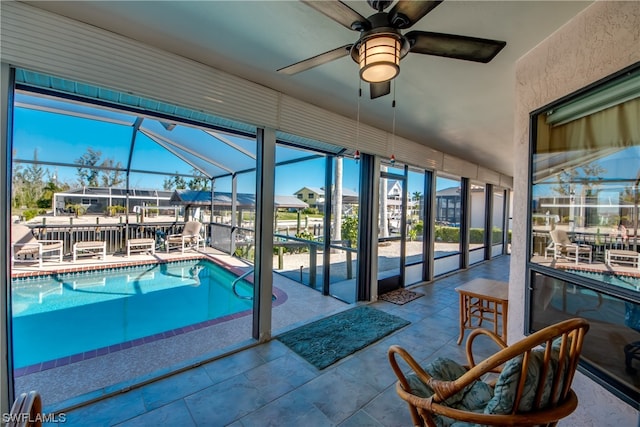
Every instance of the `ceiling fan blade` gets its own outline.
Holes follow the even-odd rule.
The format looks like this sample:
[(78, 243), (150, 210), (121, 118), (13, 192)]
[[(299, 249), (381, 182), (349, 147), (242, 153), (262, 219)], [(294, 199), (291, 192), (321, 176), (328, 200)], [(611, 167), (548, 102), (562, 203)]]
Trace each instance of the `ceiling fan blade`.
[(409, 28), (441, 3), (444, 0), (430, 0), (426, 1), (406, 0), (399, 0), (394, 7), (390, 10), (389, 15), (391, 17), (391, 21), (395, 28), (404, 29)]
[(384, 96), (390, 93), (391, 89), (391, 81), (376, 83), (370, 83), (370, 98), (373, 99)]
[(277, 70), (277, 72), (290, 75), (296, 74), (340, 58), (349, 55), (352, 45), (353, 44), (349, 44), (315, 56), (282, 68)]
[(336, 0), (329, 1), (325, 0), (301, 0), (301, 2), (318, 11), (340, 24), (349, 29), (354, 30), (356, 29), (352, 27), (353, 22), (358, 22), (369, 27), (368, 20), (345, 4), (340, 1)]
[(410, 52), (424, 54), (447, 57), (457, 59), (486, 63), (492, 60), (506, 45), (506, 41), (501, 41), (449, 34), (418, 31), (411, 31), (405, 35), (410, 44)]

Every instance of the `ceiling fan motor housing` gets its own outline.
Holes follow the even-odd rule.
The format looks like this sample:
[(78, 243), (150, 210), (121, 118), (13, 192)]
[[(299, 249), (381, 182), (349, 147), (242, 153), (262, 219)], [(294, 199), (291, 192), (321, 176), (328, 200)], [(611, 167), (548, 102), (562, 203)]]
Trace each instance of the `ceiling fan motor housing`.
[(379, 12), (380, 12), (389, 7), (393, 2), (394, 1), (386, 0), (367, 0), (367, 2), (371, 7)]

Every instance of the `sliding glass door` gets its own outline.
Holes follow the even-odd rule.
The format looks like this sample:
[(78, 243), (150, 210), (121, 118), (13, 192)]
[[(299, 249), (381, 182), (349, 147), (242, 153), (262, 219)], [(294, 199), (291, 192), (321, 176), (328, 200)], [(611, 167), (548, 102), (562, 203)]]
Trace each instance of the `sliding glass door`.
[(378, 295), (404, 286), (404, 267), (406, 231), (407, 220), (406, 216), (407, 196), (406, 184), (407, 180), (406, 173), (406, 168), (399, 168), (382, 164), (380, 170), (379, 200), (378, 219)]

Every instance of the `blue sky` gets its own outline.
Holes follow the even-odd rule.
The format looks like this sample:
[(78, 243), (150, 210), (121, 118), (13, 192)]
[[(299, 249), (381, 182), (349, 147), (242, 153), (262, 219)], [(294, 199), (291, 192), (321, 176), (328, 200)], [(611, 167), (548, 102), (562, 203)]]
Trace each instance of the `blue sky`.
[[(629, 147), (622, 147), (608, 155), (598, 158), (587, 164), (592, 165), (597, 165), (601, 167), (601, 171), (597, 177), (585, 175), (584, 169), (580, 166), (576, 168), (578, 173), (574, 186), (574, 190), (578, 195), (582, 190), (582, 185), (578, 182), (582, 179), (587, 179), (593, 182), (593, 187), (599, 189), (607, 188), (613, 191), (622, 192), (624, 188), (631, 186), (638, 178), (638, 159), (640, 159), (640, 146), (631, 146)], [(550, 197), (560, 195), (554, 189), (558, 184), (558, 175), (553, 175), (536, 184), (533, 188), (533, 195), (536, 197)], [(549, 167), (544, 164), (544, 168)]]
[[(126, 167), (132, 136), (132, 127), (130, 123), (117, 124), (66, 115), (23, 108), (15, 108), (14, 120), (13, 157), (32, 161), (36, 152), (39, 162), (73, 163), (91, 148), (102, 153), (102, 160), (110, 158)], [(190, 174), (192, 167), (144, 134), (137, 132), (132, 169), (147, 170), (166, 172), (168, 176), (131, 173), (130, 186), (137, 188), (162, 188), (163, 180), (175, 172)], [(325, 158), (319, 158), (280, 166), (276, 170), (276, 194), (291, 195), (303, 187), (324, 187)], [(359, 183), (359, 164), (350, 157), (343, 160), (343, 187), (357, 192)], [(44, 166), (50, 175), (56, 175), (58, 181), (77, 186), (77, 172), (76, 167)], [(278, 146), (276, 153), (277, 161), (308, 156), (314, 153)], [(255, 173), (241, 174), (238, 180), (238, 192), (255, 192)], [(222, 166), (233, 164), (235, 168), (242, 169), (241, 165), (255, 164), (249, 157), (236, 153), (237, 159), (224, 156), (220, 162)], [(417, 191), (422, 192), (423, 177), (416, 173), (410, 173), (408, 187), (410, 195)], [(231, 178), (216, 179), (216, 190), (221, 191), (231, 191)], [(438, 179), (437, 190), (458, 184), (454, 181)], [(246, 139), (229, 137), (232, 141), (245, 147), (252, 146)], [(166, 132), (157, 123), (148, 125), (157, 133)], [(183, 132), (197, 132), (200, 137), (205, 134), (198, 130), (181, 128)], [(221, 169), (213, 167), (217, 175), (225, 172)], [(181, 133), (175, 131), (170, 136), (176, 139)]]

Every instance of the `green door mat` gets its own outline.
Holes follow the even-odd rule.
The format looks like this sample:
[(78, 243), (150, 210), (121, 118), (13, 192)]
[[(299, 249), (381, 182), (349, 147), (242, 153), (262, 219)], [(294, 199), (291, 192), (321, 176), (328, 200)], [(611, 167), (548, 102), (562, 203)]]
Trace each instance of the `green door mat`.
[(367, 306), (360, 306), (305, 325), (278, 336), (277, 339), (320, 370), (411, 323), (401, 318)]

